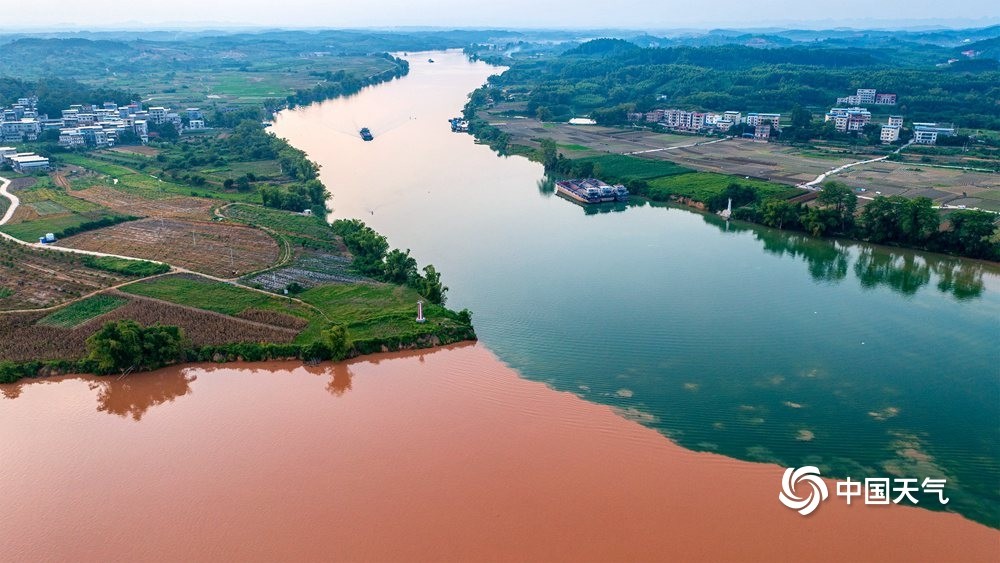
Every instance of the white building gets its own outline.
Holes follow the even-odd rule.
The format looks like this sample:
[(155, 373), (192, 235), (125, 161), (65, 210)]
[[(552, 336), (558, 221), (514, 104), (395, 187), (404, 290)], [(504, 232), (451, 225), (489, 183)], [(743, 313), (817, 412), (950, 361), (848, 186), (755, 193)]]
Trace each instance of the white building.
[(150, 107), (148, 110), (148, 121), (158, 125), (166, 122), (168, 112), (167, 108), (161, 107)]
[(861, 104), (874, 104), (876, 99), (876, 89), (857, 89), (856, 94)]
[(863, 130), (864, 126), (871, 122), (871, 114), (867, 109), (860, 107), (851, 107), (849, 108), (833, 108), (825, 115), (825, 122), (833, 121), (836, 130), (842, 132)]
[(902, 127), (903, 123), (903, 116), (889, 116), (887, 124), (891, 126)]
[(748, 126), (755, 126), (763, 124), (768, 121), (776, 129), (780, 129), (780, 122), (781, 114), (773, 113), (758, 113), (752, 112), (747, 114), (745, 121)]
[(900, 136), (900, 127), (893, 125), (883, 125), (881, 129), (880, 136), (881, 142), (884, 144), (889, 144), (898, 141)]
[(22, 155), (21, 154), (10, 157), (11, 164), (14, 171), (21, 173), (29, 173), (39, 171), (47, 171), (49, 168), (49, 160), (48, 158), (32, 154)]
[(955, 134), (955, 130), (953, 126), (946, 126), (936, 123), (914, 123), (914, 142), (918, 144), (935, 145), (939, 136), (951, 136)]

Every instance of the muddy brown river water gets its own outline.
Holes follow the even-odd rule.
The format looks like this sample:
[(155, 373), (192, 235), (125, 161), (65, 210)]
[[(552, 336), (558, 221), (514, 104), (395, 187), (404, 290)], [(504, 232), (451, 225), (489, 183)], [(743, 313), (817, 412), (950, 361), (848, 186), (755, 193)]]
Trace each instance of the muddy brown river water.
[(522, 378), (481, 345), (462, 345), (429, 352), (386, 355), (340, 364), (309, 367), (288, 363), (171, 368), (118, 381), (104, 377), (31, 380), (2, 388), (8, 398), (0, 411), (0, 473), (5, 477), (0, 504), (0, 560), (316, 560), (553, 560), (810, 559), (949, 560), (995, 560), (1000, 533), (955, 515), (895, 506), (882, 509), (829, 502), (806, 519), (775, 501), (782, 468), (687, 450), (609, 408)]

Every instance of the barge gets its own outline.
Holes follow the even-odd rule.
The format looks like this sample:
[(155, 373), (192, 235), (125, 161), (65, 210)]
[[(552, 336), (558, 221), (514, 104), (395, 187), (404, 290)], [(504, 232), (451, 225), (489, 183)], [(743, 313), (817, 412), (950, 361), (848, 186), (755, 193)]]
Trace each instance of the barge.
[(579, 203), (588, 204), (607, 202), (623, 202), (629, 200), (629, 193), (626, 187), (622, 185), (610, 185), (598, 179), (589, 178), (560, 181), (555, 184), (557, 193)]

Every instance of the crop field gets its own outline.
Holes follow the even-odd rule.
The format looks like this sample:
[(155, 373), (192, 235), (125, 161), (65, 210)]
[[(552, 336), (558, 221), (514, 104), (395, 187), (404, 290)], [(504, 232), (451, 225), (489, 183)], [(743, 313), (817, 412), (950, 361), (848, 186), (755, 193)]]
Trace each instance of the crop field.
[(578, 159), (585, 162), (593, 162), (595, 175), (613, 178), (617, 181), (627, 182), (635, 180), (649, 180), (656, 178), (689, 173), (691, 170), (666, 161), (650, 160), (639, 158), (634, 156), (612, 155), (601, 156)]
[(849, 169), (832, 178), (856, 188), (863, 188), (871, 195), (878, 191), (885, 195), (902, 195), (910, 197), (924, 196), (930, 198), (939, 204), (962, 205), (1000, 211), (1000, 200), (997, 196), (1000, 191), (1000, 173), (976, 172), (930, 166), (913, 163), (883, 161)]
[(552, 138), (568, 158), (591, 157), (606, 153), (621, 154), (657, 150), (637, 155), (654, 161), (669, 161), (694, 170), (756, 178), (792, 185), (810, 181), (820, 174), (843, 164), (862, 159), (865, 155), (847, 155), (787, 146), (775, 143), (758, 143), (741, 140), (731, 140), (695, 146), (685, 146), (714, 140), (703, 136), (654, 132), (646, 129), (572, 125), (560, 123), (542, 123), (534, 119), (505, 119), (494, 111), (483, 113), (484, 118), (496, 124), (510, 135), (513, 143), (537, 148), (539, 138)]
[(85, 265), (85, 257), (58, 252), (33, 249), (0, 239), (0, 310), (32, 309), (50, 307), (89, 293), (134, 279), (127, 275), (90, 268)]
[(245, 278), (241, 281), (250, 286), (273, 292), (280, 292), (293, 282), (307, 289), (323, 284), (342, 283), (352, 283), (366, 281), (364, 277), (357, 274), (350, 270), (351, 258), (312, 251), (299, 251), (294, 261), (289, 266), (265, 272)]
[(205, 198), (178, 196), (172, 196), (155, 199), (149, 199), (120, 189), (103, 186), (95, 186), (85, 189), (71, 192), (73, 197), (82, 199), (112, 210), (116, 212), (146, 217), (156, 217), (204, 220), (211, 219), (211, 209), (217, 203)]
[(186, 221), (170, 218), (147, 218), (80, 234), (62, 240), (59, 244), (68, 247), (159, 261), (206, 274), (228, 278), (267, 268), (279, 258), (279, 244), (267, 233), (259, 229), (238, 225), (209, 222)]
[(106, 210), (83, 213), (76, 213), (52, 215), (41, 217), (35, 219), (9, 223), (0, 227), (2, 231), (21, 240), (32, 242), (37, 242), (39, 238), (47, 233), (59, 234), (67, 229), (76, 229), (88, 223), (125, 217)]
[(509, 108), (502, 104), (493, 110), (482, 113), (482, 117), (510, 135), (514, 143), (537, 148), (539, 138), (549, 138), (554, 140), (567, 157), (573, 158), (603, 154), (620, 154), (687, 144), (708, 140), (704, 137), (654, 132), (645, 129), (571, 125), (567, 123), (543, 123), (535, 119), (509, 118), (499, 114)]
[[(123, 303), (112, 310), (97, 314), (74, 326), (55, 326), (45, 321), (56, 315), (42, 312), (0, 314), (0, 334), (5, 335), (0, 341), (0, 360), (24, 361), (34, 359), (77, 359), (85, 356), (85, 341), (106, 322), (121, 319), (131, 319), (145, 326), (159, 324), (179, 326), (195, 346), (247, 342), (292, 342), (301, 330), (301, 326), (289, 326), (296, 323), (281, 316), (261, 315), (238, 318), (148, 298), (112, 291), (99, 297)], [(59, 311), (72, 309), (75, 304)]]
[(115, 296), (100, 294), (83, 300), (72, 303), (40, 319), (37, 324), (48, 326), (66, 328), (72, 328), (100, 316), (110, 312), (126, 304), (128, 299)]
[[(123, 288), (125, 292), (221, 314), (247, 318), (274, 313), (304, 319), (309, 324), (307, 332), (310, 337), (315, 335), (329, 323), (315, 310), (289, 299), (276, 295), (270, 295), (231, 284), (213, 281), (191, 275), (171, 275), (132, 284)], [(288, 323), (282, 323), (278, 326), (287, 327)]]
[(127, 154), (135, 154), (149, 157), (157, 155), (160, 151), (156, 148), (143, 145), (135, 145), (133, 146), (119, 146), (109, 149), (110, 151)]
[(795, 185), (815, 179), (818, 175), (836, 167), (864, 158), (859, 156), (822, 155), (774, 143), (762, 143), (740, 140), (729, 140), (721, 142), (652, 153), (642, 154), (643, 158), (667, 160), (697, 170), (762, 179), (791, 185)]
[(294, 245), (305, 248), (320, 249), (329, 254), (346, 257), (350, 255), (340, 237), (335, 234), (328, 223), (324, 219), (314, 216), (305, 216), (298, 213), (267, 208), (260, 206), (235, 204), (222, 210), (225, 216), (238, 222), (250, 225), (264, 225), (290, 240)]

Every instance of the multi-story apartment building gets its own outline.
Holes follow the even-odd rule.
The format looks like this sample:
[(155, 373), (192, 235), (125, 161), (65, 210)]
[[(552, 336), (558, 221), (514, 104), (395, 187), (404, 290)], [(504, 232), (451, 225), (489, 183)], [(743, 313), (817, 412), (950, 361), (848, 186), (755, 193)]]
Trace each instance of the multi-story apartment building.
[(883, 125), (880, 134), (880, 139), (883, 144), (889, 144), (898, 141), (900, 137), (900, 127), (892, 125)]

